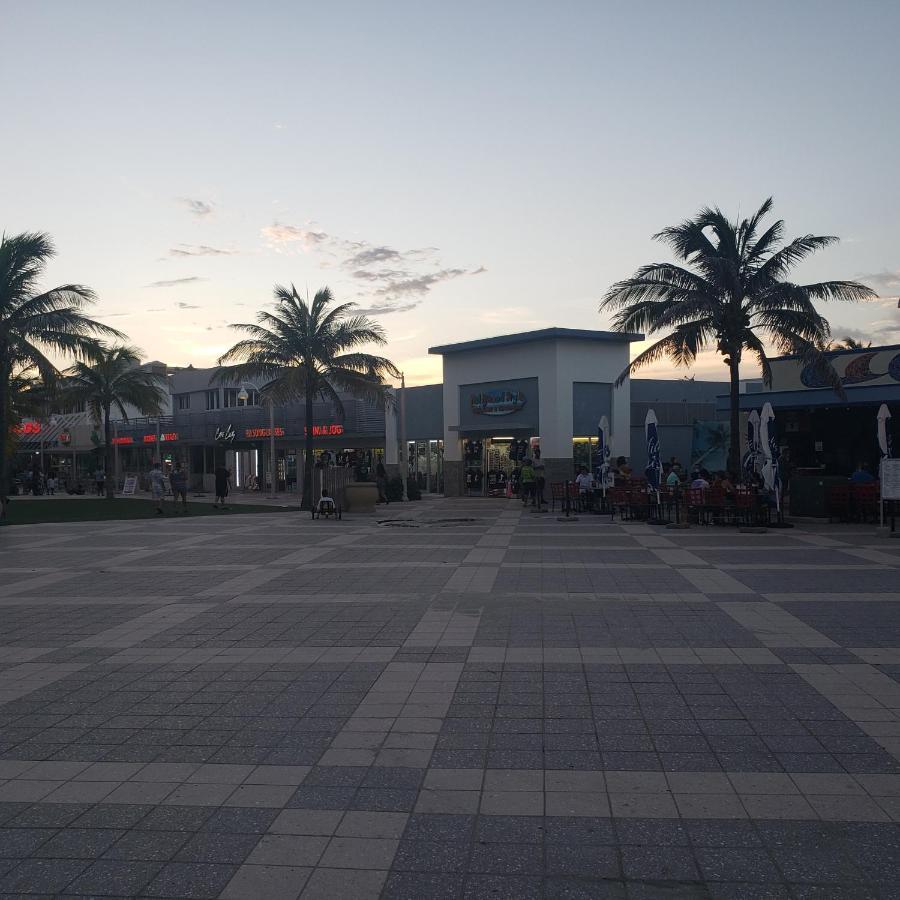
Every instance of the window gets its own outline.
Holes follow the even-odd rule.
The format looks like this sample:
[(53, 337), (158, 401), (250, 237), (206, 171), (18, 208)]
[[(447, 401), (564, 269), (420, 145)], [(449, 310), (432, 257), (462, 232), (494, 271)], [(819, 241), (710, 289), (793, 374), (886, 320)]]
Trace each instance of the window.
[(175, 395), (178, 410), (185, 410), (190, 408), (190, 395), (191, 394), (187, 393)]
[[(259, 397), (257, 391), (237, 388), (226, 388), (224, 391), (224, 407), (255, 406), (259, 406)], [(242, 401), (239, 396), (242, 390), (246, 390), (248, 395), (246, 402)]]
[(215, 410), (220, 408), (219, 391), (217, 389), (206, 391), (206, 406), (207, 410)]

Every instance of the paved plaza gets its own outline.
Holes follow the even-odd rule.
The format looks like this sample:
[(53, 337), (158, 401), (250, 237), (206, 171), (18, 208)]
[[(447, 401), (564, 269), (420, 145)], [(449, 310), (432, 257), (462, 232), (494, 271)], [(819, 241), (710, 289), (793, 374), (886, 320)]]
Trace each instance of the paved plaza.
[(289, 514), (16, 527), (0, 530), (0, 896), (107, 896), (173, 898), (433, 898), (841, 898), (900, 897), (900, 543), (875, 537), (872, 527), (818, 526), (755, 535), (712, 526), (680, 531), (587, 516), (574, 523), (524, 510), (516, 501), (427, 501), (332, 523)]

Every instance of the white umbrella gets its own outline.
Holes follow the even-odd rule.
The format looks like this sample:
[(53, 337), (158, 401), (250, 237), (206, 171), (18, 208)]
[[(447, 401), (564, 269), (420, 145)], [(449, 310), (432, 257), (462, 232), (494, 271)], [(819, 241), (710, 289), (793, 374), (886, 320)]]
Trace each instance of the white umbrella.
[(661, 465), (658, 432), (658, 421), (655, 412), (651, 409), (646, 413), (645, 424), (645, 429), (647, 445), (647, 465), (645, 472), (649, 486), (656, 491), (658, 497), (661, 478)]
[(780, 482), (778, 461), (777, 437), (774, 425), (775, 415), (770, 402), (765, 402), (760, 417), (759, 440), (763, 454), (764, 460), (761, 474), (766, 488), (774, 492), (776, 501), (776, 507), (780, 512)]
[(888, 429), (888, 421), (891, 417), (891, 412), (886, 404), (881, 404), (877, 414), (877, 437), (880, 450), (883, 458), (891, 458), (892, 454), (891, 439), (890, 433)]
[(756, 410), (752, 410), (748, 417), (747, 428), (747, 451), (744, 458), (743, 465), (744, 471), (751, 475), (756, 472), (757, 461), (760, 451), (760, 415)]
[(609, 422), (607, 416), (603, 414), (598, 424), (598, 438), (599, 444), (598, 453), (600, 457), (600, 484), (604, 497), (608, 485), (610, 468), (609, 461), (611, 455)]

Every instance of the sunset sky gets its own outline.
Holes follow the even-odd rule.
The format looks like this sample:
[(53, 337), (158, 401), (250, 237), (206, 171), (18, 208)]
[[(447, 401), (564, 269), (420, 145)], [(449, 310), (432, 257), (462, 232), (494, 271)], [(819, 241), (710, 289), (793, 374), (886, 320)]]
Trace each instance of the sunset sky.
[[(900, 344), (900, 117), (898, 113), (900, 6), (897, 2), (563, 2), (217, 3), (1, 2), (0, 63), (5, 99), (0, 136), (0, 230), (47, 230), (59, 247), (46, 282), (77, 281), (92, 286), (101, 297), (96, 311), (151, 356), (174, 365), (209, 365), (238, 337), (226, 325), (251, 320), (279, 282), (312, 292), (324, 285), (378, 317), (391, 338), (388, 353), (416, 384), (440, 379), (440, 359), (426, 355), (428, 346), (553, 325), (603, 329), (610, 323), (596, 311), (604, 289), (643, 263), (671, 258), (650, 235), (712, 203), (744, 216), (771, 194), (790, 234), (837, 234), (843, 241), (795, 272), (797, 279), (858, 278), (883, 296), (867, 306), (825, 308), (836, 334)], [(697, 378), (724, 378), (725, 367), (713, 356), (698, 361)], [(667, 363), (646, 374), (672, 375)]]

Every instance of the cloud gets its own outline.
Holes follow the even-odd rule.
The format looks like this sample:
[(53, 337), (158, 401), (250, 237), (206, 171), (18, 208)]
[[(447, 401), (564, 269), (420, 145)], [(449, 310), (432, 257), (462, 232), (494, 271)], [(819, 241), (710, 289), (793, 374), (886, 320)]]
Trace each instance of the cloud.
[(162, 280), (150, 283), (147, 287), (156, 288), (164, 288), (188, 284), (208, 280), (204, 278), (195, 276), (186, 277), (168, 280)]
[(858, 276), (858, 280), (871, 287), (879, 293), (888, 292), (895, 294), (900, 292), (900, 268), (892, 270), (885, 269), (879, 272), (865, 274)]
[(361, 270), (357, 270), (352, 273), (352, 277), (372, 282), (390, 280), (400, 280), (412, 277), (412, 273), (400, 270), (381, 270), (377, 271)]
[(329, 235), (324, 232), (311, 230), (301, 227), (283, 224), (276, 222), (262, 229), (262, 234), (272, 246), (277, 248), (296, 243), (302, 244), (304, 250), (310, 250), (329, 241)]
[(168, 250), (171, 256), (183, 257), (214, 256), (225, 256), (238, 254), (239, 250), (217, 248), (207, 245), (198, 245), (180, 244)]
[(400, 261), (404, 258), (401, 252), (390, 247), (384, 246), (372, 246), (362, 250), (355, 254), (344, 262), (349, 267), (358, 267), (370, 265), (377, 263)]
[(483, 322), (494, 325), (542, 326), (547, 324), (544, 320), (534, 317), (534, 311), (522, 306), (510, 306), (508, 307), (496, 307), (485, 310), (478, 315), (478, 319)]
[(113, 312), (115, 313), (110, 313), (95, 315), (94, 318), (100, 319), (114, 317), (121, 317), (133, 315), (131, 313), (123, 312)]
[(198, 217), (205, 217), (211, 215), (214, 209), (214, 205), (211, 201), (207, 201), (200, 199), (182, 197), (177, 200), (187, 207), (188, 211), (192, 214)]
[(437, 284), (468, 274), (466, 270), (457, 268), (452, 268), (410, 277), (405, 277), (399, 280), (390, 280), (376, 291), (377, 294), (389, 297), (425, 295)]
[(353, 310), (354, 314), (373, 316), (378, 316), (409, 311), (421, 305), (422, 300), (418, 300), (405, 303), (395, 303), (388, 301), (379, 301), (372, 304), (371, 306), (358, 308)]
[(196, 309), (201, 308), (197, 305), (193, 305), (182, 301), (176, 301), (174, 305), (178, 308), (183, 310), (192, 309)]

